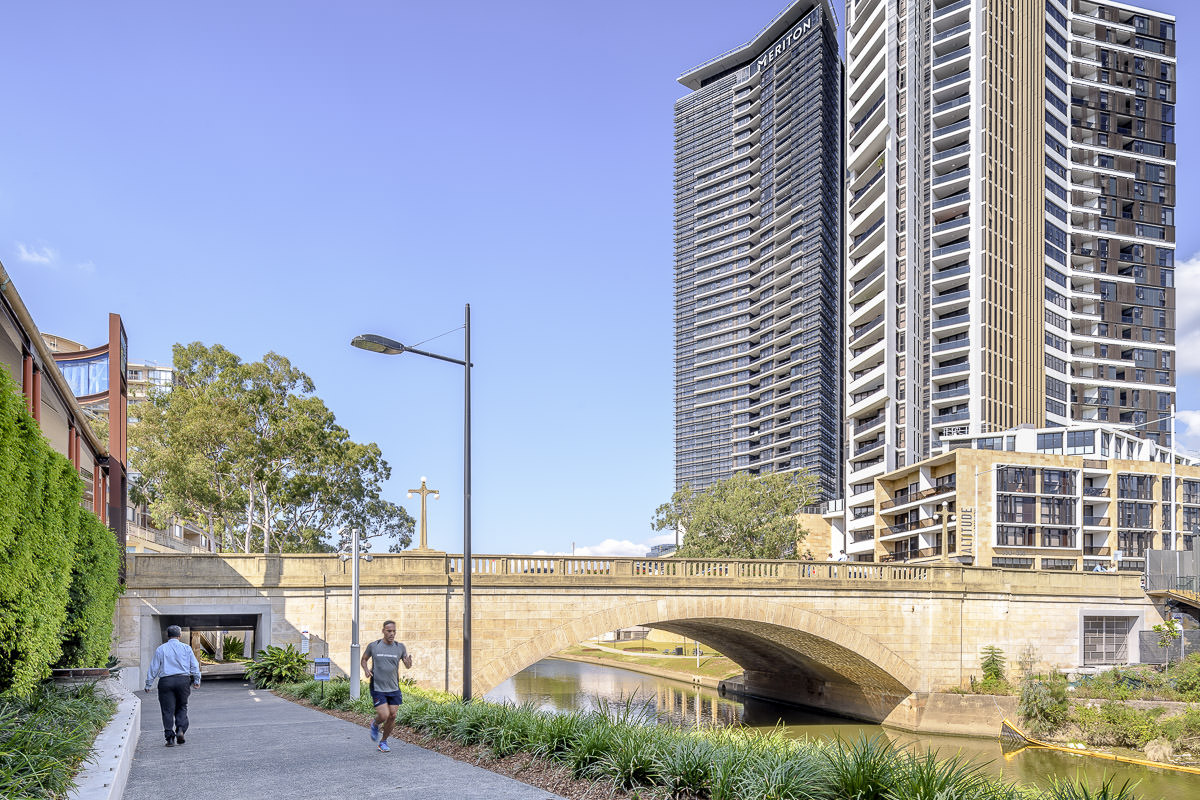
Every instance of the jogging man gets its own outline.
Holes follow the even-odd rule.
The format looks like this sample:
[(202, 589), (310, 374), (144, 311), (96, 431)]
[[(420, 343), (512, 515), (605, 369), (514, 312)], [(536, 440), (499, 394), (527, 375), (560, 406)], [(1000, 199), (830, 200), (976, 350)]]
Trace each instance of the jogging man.
[(378, 743), (378, 749), (382, 752), (390, 752), (387, 740), (393, 729), (398, 709), (403, 699), (399, 684), (399, 666), (401, 662), (409, 669), (412, 665), (412, 657), (407, 652), (405, 645), (395, 641), (396, 623), (390, 619), (383, 624), (382, 638), (369, 643), (361, 659), (362, 671), (370, 681), (370, 689), (373, 703), (376, 710), (376, 717), (370, 727), (371, 740)]
[(187, 709), (191, 688), (200, 687), (201, 677), (199, 664), (192, 649), (180, 641), (181, 628), (175, 624), (167, 627), (168, 640), (156, 649), (145, 682), (145, 692), (149, 693), (156, 678), (158, 679), (158, 694), (167, 747), (185, 743), (185, 734), (189, 725)]

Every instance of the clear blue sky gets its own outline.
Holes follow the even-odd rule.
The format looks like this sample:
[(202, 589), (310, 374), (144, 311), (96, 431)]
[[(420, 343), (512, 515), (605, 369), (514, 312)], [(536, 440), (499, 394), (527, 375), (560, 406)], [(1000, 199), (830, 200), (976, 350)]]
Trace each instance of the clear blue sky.
[[(393, 468), (390, 497), (417, 512), (404, 493), (424, 476), (444, 494), (431, 508), (431, 546), (461, 549), (461, 369), (413, 356), (385, 357), (350, 349), (353, 335), (372, 331), (412, 344), (459, 326), (465, 301), (472, 303), (474, 380), (474, 551), (507, 552), (635, 552), (652, 538), (648, 520), (673, 489), (672, 282), (672, 103), (686, 91), (674, 81), (679, 72), (746, 41), (787, 4), (782, 0), (620, 0), (596, 6), (560, 2), (277, 2), (9, 3), (3, 12), (7, 115), (0, 129), (0, 255), (42, 329), (93, 344), (102, 341), (109, 310), (124, 316), (133, 358), (169, 362), (173, 342), (220, 342), (249, 361), (275, 349), (313, 377), (319, 392), (357, 441), (378, 441)], [(1151, 6), (1179, 14), (1179, 262), (1200, 251), (1194, 171), (1200, 74), (1187, 53), (1200, 38), (1200, 13), (1192, 3), (1157, 1)], [(1198, 263), (1181, 271), (1180, 338), (1195, 331), (1200, 309), (1189, 290)], [(1181, 379), (1181, 407), (1199, 409), (1197, 373)], [(460, 332), (426, 344), (427, 348), (461, 356)]]

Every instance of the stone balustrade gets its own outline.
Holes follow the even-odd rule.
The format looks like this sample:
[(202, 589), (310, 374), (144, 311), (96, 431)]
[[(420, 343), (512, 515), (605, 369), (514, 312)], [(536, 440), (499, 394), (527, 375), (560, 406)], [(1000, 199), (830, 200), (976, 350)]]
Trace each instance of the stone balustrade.
[[(1143, 594), (1139, 574), (1039, 571), (976, 567), (953, 564), (900, 564), (782, 560), (605, 558), (510, 555), (473, 555), (472, 582), (475, 586), (620, 586), (677, 588), (687, 586), (771, 587), (828, 585), (878, 590), (936, 590), (1135, 598)], [(129, 585), (224, 586), (249, 585), (257, 587), (346, 586), (351, 578), (348, 564), (329, 554), (200, 554), (138, 554), (129, 558), (128, 579)], [(364, 586), (422, 585), (462, 585), (462, 555), (418, 551), (396, 554), (376, 554), (373, 561), (360, 563), (360, 584)]]

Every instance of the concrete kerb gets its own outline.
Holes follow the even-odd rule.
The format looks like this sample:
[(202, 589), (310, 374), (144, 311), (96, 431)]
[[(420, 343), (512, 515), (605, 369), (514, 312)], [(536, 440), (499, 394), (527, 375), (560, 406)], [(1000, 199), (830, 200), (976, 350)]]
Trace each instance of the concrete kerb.
[(97, 737), (93, 745), (93, 754), (76, 776), (74, 788), (67, 795), (68, 800), (118, 800), (122, 797), (127, 783), (141, 724), (141, 701), (131, 683), (136, 684), (139, 670), (136, 666), (121, 669), (119, 678), (111, 678), (99, 684), (100, 688), (119, 703), (116, 712), (108, 724)]

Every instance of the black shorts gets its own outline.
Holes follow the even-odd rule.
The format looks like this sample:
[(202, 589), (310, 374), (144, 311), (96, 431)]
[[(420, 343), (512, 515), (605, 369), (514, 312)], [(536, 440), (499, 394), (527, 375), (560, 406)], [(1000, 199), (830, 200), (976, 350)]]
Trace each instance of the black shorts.
[(402, 692), (399, 690), (392, 692), (379, 692), (372, 689), (371, 693), (373, 704), (376, 707), (386, 703), (387, 705), (398, 706), (403, 703)]

